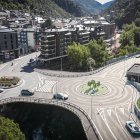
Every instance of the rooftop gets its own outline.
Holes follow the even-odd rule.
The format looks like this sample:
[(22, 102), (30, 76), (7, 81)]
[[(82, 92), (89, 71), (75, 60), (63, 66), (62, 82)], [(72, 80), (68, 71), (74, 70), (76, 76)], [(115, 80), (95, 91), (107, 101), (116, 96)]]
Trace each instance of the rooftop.
[(140, 64), (135, 64), (126, 72), (129, 74), (136, 74), (140, 75)]

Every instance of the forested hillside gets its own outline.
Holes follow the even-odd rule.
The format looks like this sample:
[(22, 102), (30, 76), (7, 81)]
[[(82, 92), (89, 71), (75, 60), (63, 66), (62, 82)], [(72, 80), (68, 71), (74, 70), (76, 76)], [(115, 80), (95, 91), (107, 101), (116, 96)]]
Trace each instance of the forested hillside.
[(105, 12), (105, 14), (112, 13), (110, 12), (114, 11), (114, 15), (111, 20), (116, 22), (116, 24), (120, 27), (124, 24), (133, 22), (134, 21), (138, 18), (140, 18), (140, 0), (116, 0), (112, 6)]
[(37, 11), (44, 11), (46, 15), (52, 16), (55, 17), (68, 17), (72, 15), (75, 16), (83, 16), (84, 14), (84, 10), (81, 9), (80, 6), (79, 6), (73, 2), (69, 0), (0, 0), (0, 8), (12, 10), (16, 9), (23, 10), (23, 9), (29, 11), (35, 11), (33, 10), (37, 9)]

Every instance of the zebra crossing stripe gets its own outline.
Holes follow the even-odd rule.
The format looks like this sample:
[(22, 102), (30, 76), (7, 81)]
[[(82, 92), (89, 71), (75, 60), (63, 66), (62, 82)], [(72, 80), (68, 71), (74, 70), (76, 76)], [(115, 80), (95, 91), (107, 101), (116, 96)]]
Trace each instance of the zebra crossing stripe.
[(52, 88), (56, 82), (57, 81), (45, 81), (43, 85), (40, 83), (38, 85), (38, 89), (37, 87), (36, 91), (45, 92), (51, 92)]
[(107, 111), (109, 115), (110, 117), (111, 115), (111, 109), (107, 109)]
[(120, 108), (121, 111), (124, 115), (124, 108)]

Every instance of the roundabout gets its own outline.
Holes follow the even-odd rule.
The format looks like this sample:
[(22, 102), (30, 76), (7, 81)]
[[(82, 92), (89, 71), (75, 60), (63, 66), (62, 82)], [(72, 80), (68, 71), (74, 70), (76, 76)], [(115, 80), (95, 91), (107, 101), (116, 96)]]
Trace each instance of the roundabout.
[(93, 96), (101, 96), (107, 94), (108, 94), (109, 91), (105, 85), (101, 84), (95, 89), (95, 92), (93, 88), (88, 85), (88, 83), (85, 84), (80, 86), (80, 89), (79, 89), (81, 93), (86, 95)]
[(15, 76), (4, 76), (0, 77), (0, 87), (4, 89), (14, 88), (15, 87), (20, 85), (21, 83), (22, 85), (22, 81), (19, 77)]
[[(79, 76), (82, 73), (78, 73), (78, 77), (69, 75), (72, 73), (68, 73), (69, 77), (64, 76), (62, 77), (53, 76), (53, 70), (49, 74), (49, 70), (45, 70), (48, 74), (44, 75), (32, 70), (33, 71), (27, 71), (27, 68), (23, 70), (26, 66), (29, 61), (31, 56), (23, 59), (19, 59), (12, 67), (7, 68), (8, 66), (1, 69), (1, 75), (10, 75), (17, 76), (23, 79), (23, 83), (19, 86), (11, 89), (6, 89), (4, 94), (0, 94), (0, 98), (3, 99), (11, 97), (15, 97), (19, 96), (21, 89), (31, 89), (38, 90), (33, 97), (47, 99), (52, 99), (52, 95), (56, 92), (60, 92), (68, 94), (69, 96), (68, 100), (63, 102), (69, 102), (83, 109), (88, 115), (95, 125), (101, 137), (101, 140), (133, 140), (134, 138), (137, 140), (140, 138), (136, 138), (129, 133), (125, 127), (125, 122), (129, 120), (136, 119), (132, 116), (135, 116), (133, 108), (133, 104), (135, 103), (136, 97), (140, 95), (133, 86), (127, 82), (127, 78), (125, 76), (127, 70), (135, 63), (139, 63), (140, 59), (135, 57), (116, 63), (105, 68), (91, 75)], [(94, 79), (97, 83), (99, 80), (102, 88), (103, 86), (103, 90), (99, 88), (99, 95), (93, 94), (93, 96), (83, 93), (90, 87), (87, 87), (87, 83)], [(60, 71), (56, 73), (58, 75), (66, 72)], [(140, 126), (140, 122), (137, 118), (138, 125)]]

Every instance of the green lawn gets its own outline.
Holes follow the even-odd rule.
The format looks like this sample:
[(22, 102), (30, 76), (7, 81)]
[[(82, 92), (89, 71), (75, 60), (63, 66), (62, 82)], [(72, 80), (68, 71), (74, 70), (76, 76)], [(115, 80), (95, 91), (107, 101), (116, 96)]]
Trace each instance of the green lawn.
[(140, 97), (137, 102), (137, 105), (140, 110)]
[(107, 93), (108, 91), (107, 87), (101, 84), (97, 89), (98, 90), (94, 93), (92, 92), (92, 88), (90, 87), (86, 84), (84, 85), (82, 85), (80, 89), (82, 93), (90, 95), (102, 95)]

